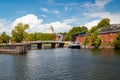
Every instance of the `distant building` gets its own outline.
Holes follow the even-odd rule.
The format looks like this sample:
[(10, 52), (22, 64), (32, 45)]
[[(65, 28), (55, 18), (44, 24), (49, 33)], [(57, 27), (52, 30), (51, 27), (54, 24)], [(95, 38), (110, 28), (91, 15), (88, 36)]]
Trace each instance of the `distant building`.
[(59, 34), (56, 34), (56, 41), (63, 41), (63, 35)]
[[(118, 32), (120, 32), (120, 24), (110, 24), (112, 25), (99, 29), (99, 34), (100, 32), (99, 36), (101, 39), (103, 44), (104, 43), (112, 43), (116, 37)], [(91, 34), (85, 34), (85, 32), (80, 32), (82, 33), (78, 33), (71, 35), (73, 41), (76, 41), (82, 44), (84, 43), (85, 37), (86, 36), (88, 36), (90, 40), (91, 36)]]
[(49, 33), (53, 34), (54, 32), (54, 28), (51, 26), (50, 25), (49, 32)]

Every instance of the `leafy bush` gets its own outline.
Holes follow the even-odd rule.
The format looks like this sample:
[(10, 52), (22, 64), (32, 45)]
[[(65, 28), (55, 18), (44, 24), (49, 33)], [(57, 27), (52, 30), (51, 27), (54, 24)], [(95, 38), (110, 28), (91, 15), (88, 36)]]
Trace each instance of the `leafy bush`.
[(114, 47), (114, 48), (119, 49), (120, 49), (120, 34), (119, 32), (116, 38), (113, 43)]

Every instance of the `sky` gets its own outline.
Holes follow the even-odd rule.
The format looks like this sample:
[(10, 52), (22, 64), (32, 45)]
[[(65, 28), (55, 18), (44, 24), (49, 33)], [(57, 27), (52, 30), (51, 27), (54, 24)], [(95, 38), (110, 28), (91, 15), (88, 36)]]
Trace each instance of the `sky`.
[(109, 18), (111, 24), (120, 24), (120, 0), (0, 0), (0, 33), (4, 32), (4, 30), (7, 34), (11, 34), (11, 30), (17, 25), (17, 23), (29, 24), (30, 26), (30, 27), (27, 31), (27, 32), (32, 33), (37, 32), (41, 32), (45, 33), (49, 32), (49, 30), (51, 26), (53, 27), (55, 32), (57, 33), (62, 32), (67, 32), (75, 26), (85, 26), (89, 29), (91, 29), (91, 27), (97, 25), (100, 20), (104, 18)]

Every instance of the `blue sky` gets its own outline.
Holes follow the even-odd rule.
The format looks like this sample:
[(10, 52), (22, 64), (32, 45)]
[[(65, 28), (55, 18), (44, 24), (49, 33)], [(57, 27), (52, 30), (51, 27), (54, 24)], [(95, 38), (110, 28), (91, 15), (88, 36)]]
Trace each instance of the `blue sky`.
[(20, 22), (29, 24), (30, 26), (30, 30), (29, 28), (28, 32), (49, 32), (49, 27), (52, 26), (54, 27), (55, 32), (66, 32), (70, 30), (73, 26), (82, 26), (84, 25), (90, 29), (91, 27), (95, 25), (102, 19), (108, 17), (106, 18), (110, 18), (111, 22), (111, 24), (115, 24), (115, 23), (119, 24), (120, 22), (120, 0), (0, 0), (0, 29), (1, 27), (0, 33), (4, 31), (5, 31), (9, 34), (16, 24)]

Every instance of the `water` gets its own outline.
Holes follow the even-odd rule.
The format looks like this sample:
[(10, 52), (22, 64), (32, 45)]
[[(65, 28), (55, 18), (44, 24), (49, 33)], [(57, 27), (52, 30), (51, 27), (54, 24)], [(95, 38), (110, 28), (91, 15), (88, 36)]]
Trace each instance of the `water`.
[(0, 80), (120, 80), (120, 50), (103, 49), (102, 50), (88, 49), (75, 49), (61, 48), (57, 48), (55, 49), (51, 49), (33, 50), (29, 51), (28, 54), (24, 55), (20, 55), (4, 54), (0, 54)]

